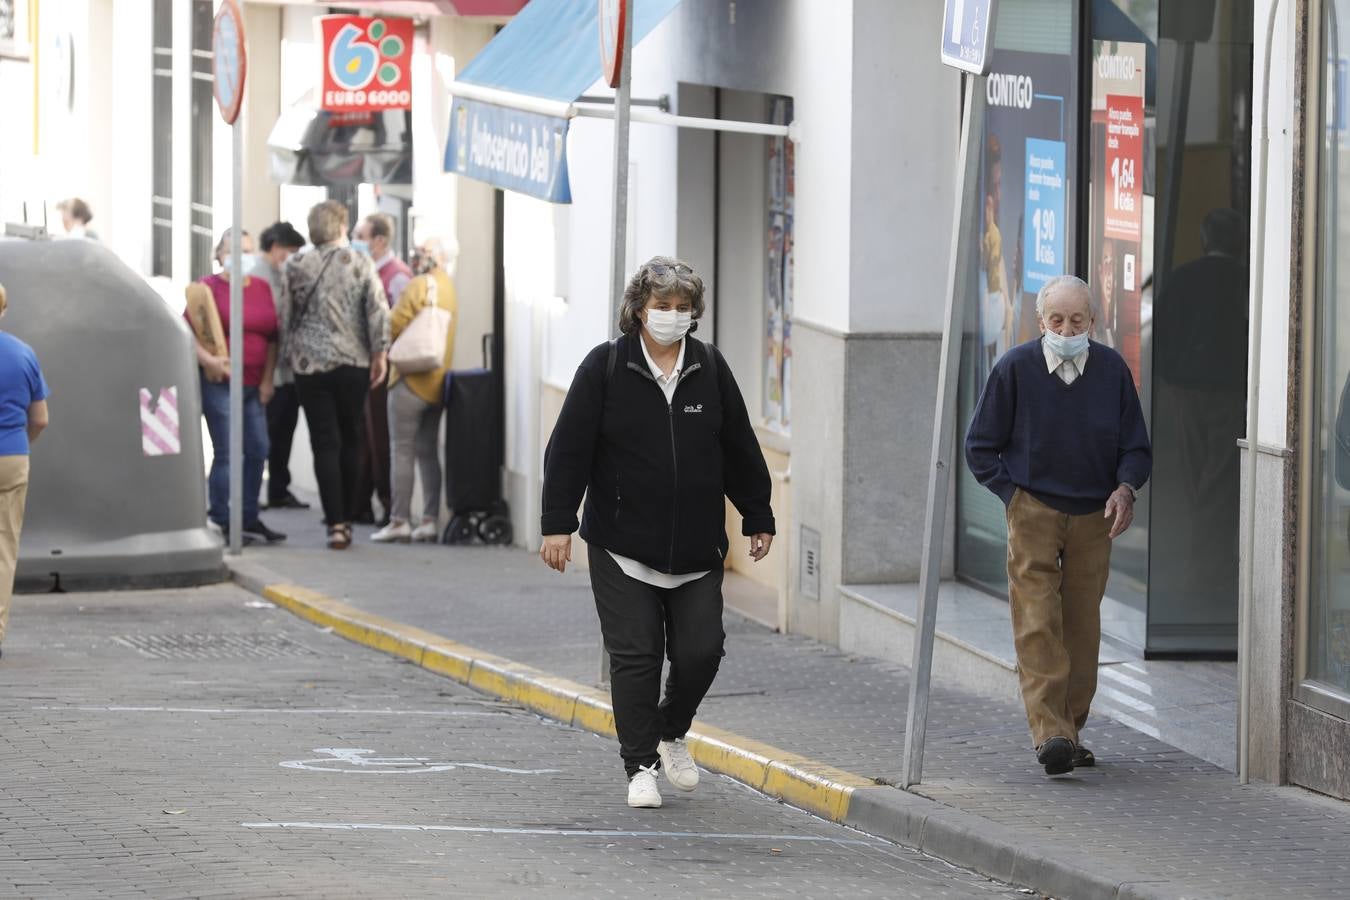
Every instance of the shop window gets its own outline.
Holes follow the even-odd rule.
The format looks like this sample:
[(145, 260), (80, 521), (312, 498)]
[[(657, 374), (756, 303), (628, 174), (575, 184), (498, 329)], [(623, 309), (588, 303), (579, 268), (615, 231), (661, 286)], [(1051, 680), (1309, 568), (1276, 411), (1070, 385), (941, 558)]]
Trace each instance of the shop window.
[[(766, 270), (764, 285), (764, 331), (762, 413), (765, 425), (776, 430), (788, 432), (791, 420), (791, 359), (795, 170), (795, 154), (793, 141), (776, 136), (768, 141), (767, 239)], [(792, 99), (779, 97), (770, 100), (770, 123), (784, 125), (792, 121)]]
[(191, 277), (196, 280), (211, 273), (215, 241), (213, 207), (213, 140), (215, 113), (212, 42), (214, 23), (214, 15), (211, 0), (192, 0), (191, 128), (191, 195), (189, 208), (191, 243), (190, 263)]
[(172, 111), (173, 63), (172, 55), (173, 35), (173, 0), (155, 0), (153, 15), (152, 84), (152, 113), (153, 117), (152, 142), (152, 249), (151, 274), (158, 276), (172, 276), (173, 210), (173, 132)]
[(1318, 273), (1316, 289), (1316, 321), (1314, 438), (1312, 566), (1306, 621), (1306, 679), (1321, 690), (1300, 698), (1325, 708), (1323, 693), (1344, 698), (1336, 711), (1343, 715), (1350, 709), (1350, 277), (1345, 276), (1341, 262), (1350, 258), (1350, 214), (1339, 190), (1345, 185), (1350, 198), (1350, 29), (1350, 0), (1328, 0), (1324, 4), (1324, 54), (1318, 177), (1319, 205)]

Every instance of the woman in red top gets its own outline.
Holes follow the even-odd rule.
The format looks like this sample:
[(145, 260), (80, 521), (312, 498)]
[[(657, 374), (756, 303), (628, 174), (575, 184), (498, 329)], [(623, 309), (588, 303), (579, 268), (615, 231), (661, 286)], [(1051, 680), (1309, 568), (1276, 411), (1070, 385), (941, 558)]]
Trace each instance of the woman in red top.
[[(272, 544), (287, 537), (266, 527), (259, 518), (259, 499), (264, 465), (270, 448), (264, 408), (274, 393), (273, 376), (277, 353), (278, 321), (270, 287), (265, 279), (245, 275), (243, 290), (243, 358), (244, 382), (243, 429), (243, 537), (246, 542), (262, 540)], [(201, 374), (202, 406), (213, 447), (213, 459), (208, 480), (209, 518), (228, 539), (229, 511), (229, 357), (215, 357), (194, 337)], [(230, 294), (228, 258), (223, 273), (204, 277), (201, 282), (211, 290), (226, 335), (230, 332)]]

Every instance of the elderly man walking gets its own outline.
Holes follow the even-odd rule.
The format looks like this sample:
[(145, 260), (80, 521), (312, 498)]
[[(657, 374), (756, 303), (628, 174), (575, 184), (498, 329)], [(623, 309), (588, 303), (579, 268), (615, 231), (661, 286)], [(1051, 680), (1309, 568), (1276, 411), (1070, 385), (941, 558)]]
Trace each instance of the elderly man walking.
[(1100, 629), (1100, 605), (1109, 575), (1111, 544), (1132, 522), (1135, 497), (1152, 472), (1150, 443), (1131, 372), (1117, 351), (1089, 339), (1094, 322), (1089, 286), (1075, 276), (1049, 279), (1036, 297), (1041, 338), (1012, 348), (994, 366), (978, 404), (966, 440), (966, 460), (975, 477), (1004, 502), (1007, 514), (1009, 594), (1021, 689), (1037, 758), (1047, 774), (1058, 775), (1095, 762), (1092, 752), (1079, 743), (1079, 729), (1085, 724), (1096, 688)]

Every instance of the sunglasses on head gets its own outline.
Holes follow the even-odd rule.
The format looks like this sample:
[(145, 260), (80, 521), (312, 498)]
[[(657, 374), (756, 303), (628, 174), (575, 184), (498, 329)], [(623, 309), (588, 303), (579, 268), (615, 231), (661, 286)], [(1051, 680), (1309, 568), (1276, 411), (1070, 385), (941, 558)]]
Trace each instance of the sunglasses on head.
[(654, 264), (649, 267), (651, 272), (656, 275), (661, 276), (669, 274), (689, 274), (693, 272), (691, 267), (682, 263), (678, 263), (673, 265), (658, 264)]

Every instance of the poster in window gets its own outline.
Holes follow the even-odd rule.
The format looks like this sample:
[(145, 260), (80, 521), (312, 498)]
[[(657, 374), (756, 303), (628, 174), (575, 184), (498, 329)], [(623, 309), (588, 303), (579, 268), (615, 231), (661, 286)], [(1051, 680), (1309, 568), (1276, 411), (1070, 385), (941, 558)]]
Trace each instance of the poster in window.
[(1035, 303), (1036, 294), (1047, 280), (1070, 270), (1073, 250), (1073, 161), (1076, 157), (1073, 129), (1073, 72), (1064, 55), (1001, 50), (994, 51), (990, 74), (985, 81), (985, 122), (979, 179), (978, 302), (973, 330), (977, 349), (975, 381), (982, 386), (997, 359), (1016, 345), (1039, 337)]
[(1089, 271), (1095, 309), (1094, 339), (1117, 350), (1129, 365), (1138, 388), (1141, 382), (1141, 295), (1147, 267), (1144, 227), (1145, 44), (1139, 43), (1094, 40), (1091, 126), (1093, 145), (1090, 198), (1092, 213), (1089, 234)]
[[(793, 143), (786, 138), (775, 137), (768, 140), (767, 231), (764, 289), (764, 345), (761, 413), (767, 425), (782, 430), (790, 426), (793, 214), (795, 183)], [(787, 125), (792, 119), (791, 99), (776, 98), (771, 101), (770, 122)]]
[(9, 58), (28, 60), (31, 54), (29, 21), (30, 22), (29, 7), (31, 0), (0, 0), (0, 58)]

